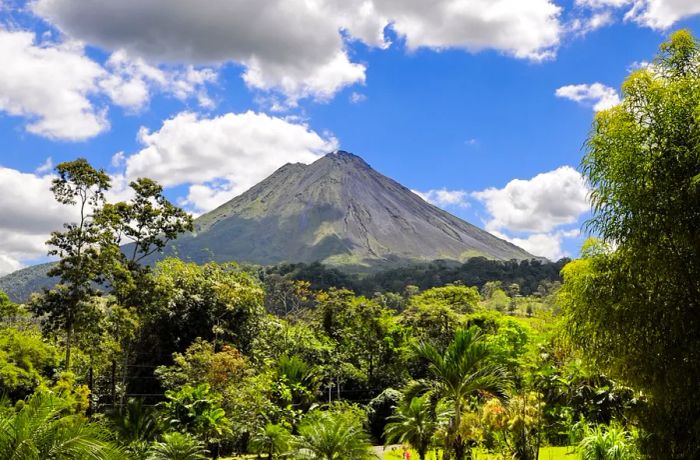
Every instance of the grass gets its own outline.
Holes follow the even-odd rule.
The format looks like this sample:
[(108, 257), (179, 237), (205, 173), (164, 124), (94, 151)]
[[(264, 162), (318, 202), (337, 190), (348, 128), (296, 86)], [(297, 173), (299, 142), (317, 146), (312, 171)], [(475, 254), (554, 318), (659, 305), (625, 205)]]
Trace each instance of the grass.
[[(569, 447), (544, 447), (540, 449), (539, 460), (578, 460), (579, 456)], [(511, 457), (497, 454), (491, 454), (479, 449), (474, 451), (473, 456), (473, 460), (503, 460)], [(393, 451), (385, 451), (384, 460), (403, 460), (403, 450), (399, 449)], [(434, 448), (428, 454), (426, 460), (436, 460)], [(418, 456), (415, 451), (411, 450), (411, 460), (418, 460)], [(438, 456), (438, 460), (442, 457)]]
[[(569, 447), (544, 447), (540, 449), (539, 460), (578, 460), (580, 457)], [(480, 449), (476, 449), (473, 454), (473, 460), (505, 460), (511, 458), (507, 455), (491, 454)], [(387, 450), (382, 460), (402, 460), (403, 449), (397, 449), (393, 451)], [(256, 454), (237, 457), (227, 457), (220, 460), (250, 460), (258, 458)], [(434, 448), (428, 454), (426, 460), (436, 460)], [(411, 460), (419, 460), (417, 454), (414, 450), (410, 449), (411, 455)], [(441, 449), (437, 460), (441, 459)], [(267, 459), (266, 454), (261, 457)]]

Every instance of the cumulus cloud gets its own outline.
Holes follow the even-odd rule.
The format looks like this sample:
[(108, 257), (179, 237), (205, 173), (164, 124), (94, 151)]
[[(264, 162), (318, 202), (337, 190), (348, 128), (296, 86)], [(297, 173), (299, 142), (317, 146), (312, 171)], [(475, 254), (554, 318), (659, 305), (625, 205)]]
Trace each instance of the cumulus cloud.
[(439, 207), (448, 207), (452, 206), (464, 208), (471, 206), (468, 200), (469, 196), (469, 193), (463, 190), (450, 190), (444, 188), (440, 189), (434, 189), (423, 192), (412, 190), (412, 191), (426, 201)]
[(585, 35), (600, 28), (604, 27), (613, 23), (614, 19), (612, 12), (606, 10), (606, 11), (597, 12), (588, 17), (582, 18), (577, 18), (573, 20), (569, 27), (572, 32), (581, 36)]
[(590, 209), (588, 194), (589, 190), (584, 179), (579, 172), (566, 165), (555, 170), (539, 174), (528, 180), (514, 179), (501, 189), (491, 188), (471, 194), (483, 203), (491, 217), (486, 224), (488, 231), (499, 231), (506, 230), (518, 232), (534, 232), (543, 233), (548, 232), (558, 226), (576, 222), (581, 215)]
[(585, 84), (569, 85), (558, 88), (555, 92), (556, 96), (574, 101), (578, 103), (592, 106), (595, 111), (600, 111), (605, 110), (617, 105), (621, 102), (620, 98), (616, 90), (600, 83), (594, 83), (592, 84)]
[(524, 249), (535, 256), (545, 257), (550, 260), (556, 261), (562, 258), (572, 256), (561, 247), (565, 239), (578, 237), (580, 234), (580, 230), (574, 229), (572, 230), (564, 230), (547, 233), (535, 233), (523, 238), (511, 237), (499, 232), (495, 232), (496, 235)]
[(700, 13), (700, 2), (689, 0), (576, 0), (576, 5), (589, 8), (598, 9), (619, 9), (624, 7), (625, 11), (624, 19), (636, 22), (641, 25), (658, 30), (663, 30), (667, 29), (680, 20)]
[(212, 105), (206, 93), (206, 85), (216, 78), (215, 72), (209, 69), (197, 69), (190, 67), (180, 71), (165, 71), (150, 65), (139, 59), (132, 60), (122, 51), (113, 52), (104, 67), (86, 56), (82, 45), (74, 42), (37, 41), (34, 32), (5, 30), (0, 27), (0, 55), (3, 59), (3, 64), (0, 68), (0, 111), (28, 119), (26, 129), (31, 133), (53, 139), (80, 141), (93, 137), (109, 129), (106, 106), (95, 102), (96, 96), (105, 95), (117, 105), (134, 110), (142, 108), (148, 101), (152, 90), (158, 90), (182, 100), (196, 96), (202, 106)]
[(160, 129), (153, 132), (143, 129), (138, 133), (143, 149), (126, 158), (126, 176), (129, 180), (144, 176), (151, 177), (167, 187), (187, 184), (191, 187), (184, 203), (191, 206), (197, 211), (205, 211), (248, 189), (287, 162), (298, 162), (309, 163), (337, 147), (337, 141), (329, 136), (323, 136), (309, 129), (306, 125), (281, 118), (249, 111), (244, 113), (230, 113), (212, 118), (205, 118), (190, 112), (181, 113), (165, 121)]
[[(430, 2), (391, 0), (273, 0), (262, 2), (255, 0), (209, 0), (205, 6), (194, 0), (124, 0), (117, 2), (109, 0), (36, 0), (32, 5), (33, 10), (68, 35), (111, 51), (125, 50), (129, 54), (160, 63), (209, 64), (235, 62), (244, 65), (243, 78), (251, 88), (283, 93), (292, 105), (305, 96), (326, 101), (345, 86), (364, 82), (366, 69), (362, 63), (352, 62), (346, 41), (360, 40), (370, 46), (385, 48), (390, 45), (383, 32), (390, 25), (405, 41), (409, 49), (426, 48), (437, 49), (456, 48), (471, 51), (494, 49), (519, 58), (539, 60), (553, 55), (559, 43), (562, 30), (559, 17), (561, 9), (551, 0), (441, 0)], [(138, 92), (137, 83), (130, 91)]]
[(0, 275), (21, 268), (23, 260), (35, 258), (46, 254), (47, 248), (44, 244), (50, 232), (61, 229), (63, 223), (75, 217), (72, 209), (57, 203), (54, 199), (50, 189), (53, 176), (48, 175), (40, 176), (8, 168), (0, 167), (0, 213), (3, 217), (0, 221)]
[(519, 58), (539, 60), (553, 56), (563, 30), (558, 17), (562, 9), (550, 0), (445, 0), (434, 2), (391, 0), (376, 0), (377, 10), (391, 20), (393, 29), (404, 38), (409, 49), (426, 48), (438, 49), (459, 48), (471, 51), (479, 51), (485, 49), (496, 49)]
[(117, 105), (136, 111), (140, 110), (147, 104), (154, 88), (183, 101), (195, 96), (199, 105), (205, 108), (213, 107), (213, 102), (207, 94), (206, 85), (215, 81), (218, 76), (214, 70), (209, 68), (197, 69), (191, 66), (184, 69), (167, 71), (149, 64), (143, 58), (130, 58), (124, 50), (118, 50), (111, 55), (105, 65), (110, 73), (99, 81), (99, 86), (110, 99)]
[(700, 2), (689, 0), (636, 0), (632, 8), (626, 13), (625, 18), (654, 29), (661, 30), (667, 29), (680, 20), (700, 13)]
[(54, 139), (81, 140), (93, 137), (109, 128), (104, 111), (94, 106), (88, 98), (96, 92), (98, 80), (104, 75), (104, 69), (84, 55), (82, 47), (73, 43), (37, 43), (33, 32), (9, 31), (0, 28), (0, 56), (4, 57), (0, 70), (0, 110), (14, 116), (26, 117), (30, 120), (26, 128), (29, 132)]

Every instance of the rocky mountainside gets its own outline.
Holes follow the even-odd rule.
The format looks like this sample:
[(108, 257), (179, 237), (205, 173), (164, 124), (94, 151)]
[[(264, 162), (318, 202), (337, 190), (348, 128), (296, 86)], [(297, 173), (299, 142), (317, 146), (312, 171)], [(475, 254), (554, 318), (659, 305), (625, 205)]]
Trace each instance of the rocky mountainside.
[(394, 266), (401, 263), (441, 259), (464, 260), (476, 256), (502, 260), (534, 258), (529, 253), (428, 203), (405, 187), (374, 170), (358, 156), (341, 151), (326, 155), (310, 165), (287, 164), (248, 191), (196, 220), (196, 231), (173, 242), (166, 252), (199, 262), (210, 260), (223, 261), (233, 260), (263, 264), (321, 261), (326, 264), (354, 269)]

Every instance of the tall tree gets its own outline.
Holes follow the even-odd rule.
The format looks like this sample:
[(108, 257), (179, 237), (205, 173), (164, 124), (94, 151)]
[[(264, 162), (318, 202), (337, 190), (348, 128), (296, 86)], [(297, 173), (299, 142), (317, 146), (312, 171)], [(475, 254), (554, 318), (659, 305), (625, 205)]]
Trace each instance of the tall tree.
[(457, 331), (452, 342), (443, 351), (428, 343), (422, 342), (414, 346), (415, 354), (429, 363), (430, 378), (417, 382), (409, 388), (408, 394), (412, 395), (417, 393), (430, 394), (433, 399), (443, 399), (451, 404), (452, 415), (447, 427), (445, 453), (453, 452), (457, 460), (464, 460), (468, 447), (460, 432), (462, 414), (466, 407), (467, 400), (479, 392), (487, 392), (495, 396), (504, 397), (508, 379), (502, 367), (492, 361), (492, 351), (484, 341), (484, 337), (477, 326)]
[(700, 391), (700, 210), (700, 47), (689, 31), (675, 32), (661, 47), (659, 55), (649, 67), (632, 73), (623, 84), (624, 100), (619, 105), (596, 116), (583, 159), (583, 170), (592, 188), (593, 216), (588, 226), (602, 237), (602, 242), (588, 245), (583, 252), (583, 258), (566, 266), (563, 271), (565, 281), (561, 296), (567, 316), (570, 336), (605, 372), (648, 396), (648, 406), (642, 418), (643, 425), (651, 435), (645, 449), (654, 458), (700, 458), (700, 400), (694, 396)]
[(106, 259), (102, 249), (110, 240), (110, 234), (95, 217), (95, 210), (100, 209), (105, 203), (105, 193), (110, 187), (110, 177), (102, 170), (96, 170), (84, 159), (59, 164), (56, 169), (57, 174), (51, 189), (57, 201), (62, 204), (77, 207), (77, 221), (64, 224), (64, 231), (54, 231), (47, 243), (51, 247), (49, 254), (60, 258), (57, 264), (48, 272), (48, 276), (56, 276), (60, 278), (60, 282), (56, 289), (48, 292), (32, 305), (35, 312), (44, 316), (44, 324), (51, 331), (63, 331), (65, 335), (65, 367), (70, 370), (71, 360), (71, 348), (73, 344), (76, 325), (83, 324), (87, 326), (92, 323), (90, 298), (98, 293), (94, 284), (103, 280)]

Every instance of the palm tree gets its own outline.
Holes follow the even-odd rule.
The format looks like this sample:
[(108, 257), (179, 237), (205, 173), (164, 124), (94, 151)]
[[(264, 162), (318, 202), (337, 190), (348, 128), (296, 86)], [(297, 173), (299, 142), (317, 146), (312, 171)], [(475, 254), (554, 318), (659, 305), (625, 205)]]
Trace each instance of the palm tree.
[(397, 409), (396, 414), (388, 418), (389, 422), (385, 427), (384, 432), (387, 442), (407, 443), (414, 447), (418, 453), (420, 460), (424, 460), (436, 429), (435, 410), (427, 395), (420, 397), (413, 397), (410, 401), (402, 403)]
[(423, 342), (414, 345), (414, 351), (417, 356), (427, 361), (430, 378), (415, 382), (408, 388), (408, 395), (427, 394), (433, 401), (443, 399), (451, 403), (452, 413), (446, 429), (446, 437), (445, 454), (453, 450), (456, 460), (464, 460), (467, 450), (467, 442), (459, 432), (462, 413), (468, 398), (484, 391), (500, 398), (505, 398), (505, 389), (508, 379), (504, 369), (490, 360), (492, 352), (479, 328), (475, 326), (457, 331), (452, 341), (443, 352), (431, 344)]
[(0, 458), (7, 460), (40, 460), (52, 458), (68, 458), (102, 460), (119, 459), (127, 458), (126, 454), (108, 441), (104, 429), (95, 423), (91, 423), (81, 414), (70, 414), (68, 403), (52, 393), (34, 393), (18, 412), (0, 414)]
[(297, 438), (298, 450), (297, 458), (313, 460), (367, 460), (375, 458), (371, 452), (371, 446), (367, 435), (358, 421), (344, 414), (326, 412), (313, 413), (309, 420), (301, 424), (299, 428), (299, 437)]
[(149, 460), (201, 460), (206, 459), (207, 450), (205, 448), (204, 443), (190, 435), (174, 432), (163, 435), (162, 441), (154, 442), (151, 448)]
[(251, 447), (258, 451), (264, 451), (268, 453), (268, 458), (272, 459), (279, 455), (283, 455), (290, 451), (292, 436), (286, 428), (277, 424), (267, 423), (261, 432), (257, 433), (251, 440)]
[(152, 408), (144, 406), (141, 399), (130, 398), (124, 406), (120, 408), (110, 415), (110, 428), (114, 430), (118, 441), (125, 444), (129, 444), (139, 442), (151, 442), (160, 432), (160, 427), (158, 419), (155, 412)]

